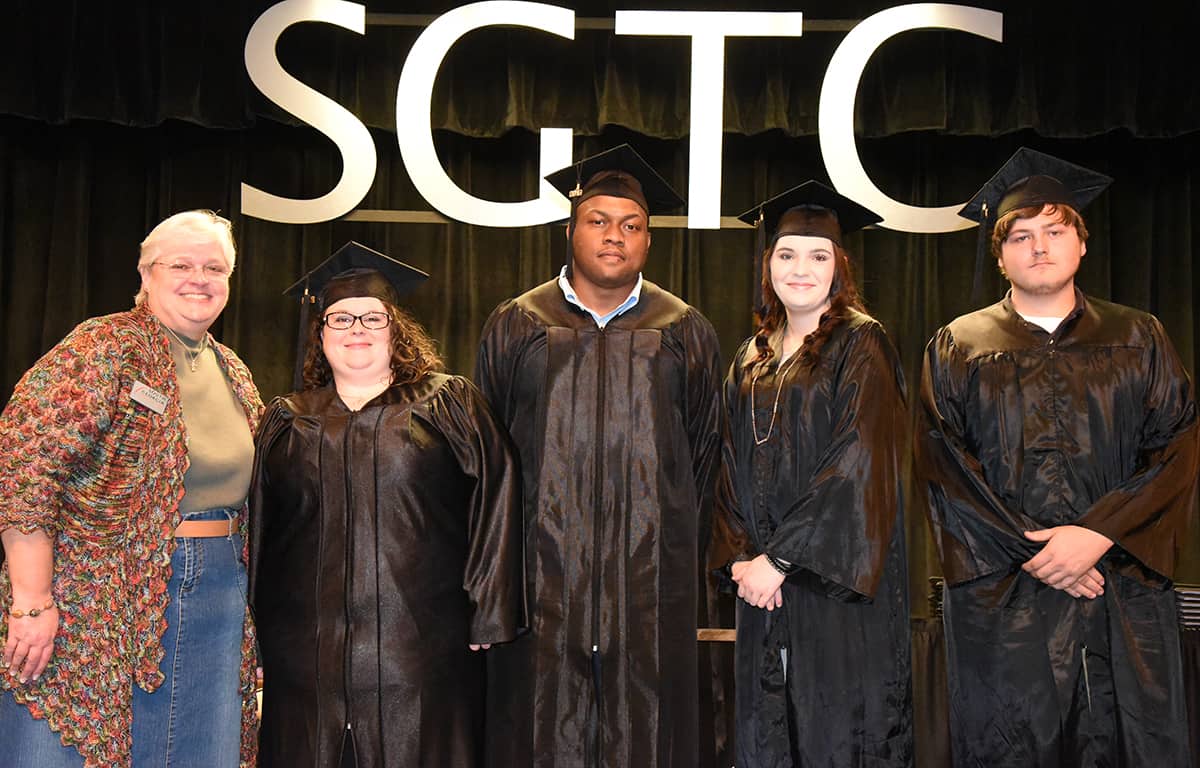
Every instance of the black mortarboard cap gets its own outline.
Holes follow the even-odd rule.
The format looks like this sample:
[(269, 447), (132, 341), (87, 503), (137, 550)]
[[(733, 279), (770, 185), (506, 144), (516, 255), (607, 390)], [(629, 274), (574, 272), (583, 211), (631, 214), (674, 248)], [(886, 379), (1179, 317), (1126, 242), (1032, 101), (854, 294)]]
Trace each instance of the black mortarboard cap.
[(737, 217), (742, 221), (758, 228), (763, 235), (772, 239), (782, 235), (804, 235), (825, 237), (840, 245), (844, 234), (857, 231), (882, 220), (881, 216), (818, 181), (807, 181), (759, 204)]
[(649, 215), (658, 215), (682, 206), (683, 201), (670, 185), (627, 143), (583, 159), (546, 176), (546, 180), (572, 202), (572, 216), (579, 203), (595, 195), (609, 195), (633, 200), (643, 207)]
[(780, 236), (793, 235), (824, 237), (841, 246), (843, 236), (879, 222), (883, 217), (819, 182), (811, 180), (760, 203), (736, 218), (756, 228), (756, 241), (755, 264), (757, 269), (759, 260), (766, 249), (768, 238), (773, 242)]
[(1111, 177), (1047, 154), (1023, 147), (1014, 154), (959, 212), (960, 216), (981, 223), (990, 218), (991, 223), (1012, 210), (1035, 205), (1068, 204), (1078, 212), (1091, 202), (1113, 182)]
[(301, 297), (310, 296), (309, 303), (317, 303), (321, 309), (341, 299), (353, 297), (374, 297), (398, 306), (400, 297), (410, 292), (427, 279), (428, 274), (354, 241), (350, 241), (287, 289), (284, 294)]
[[(573, 240), (576, 213), (580, 204), (591, 197), (603, 195), (625, 198), (638, 203), (649, 216), (661, 214), (682, 206), (683, 201), (670, 185), (627, 143), (580, 160), (545, 177), (551, 185), (569, 199), (571, 204), (567, 230), (569, 242)], [(569, 277), (571, 273), (572, 251), (569, 246), (565, 258)]]
[(307, 338), (310, 305), (316, 304), (319, 311), (342, 299), (356, 297), (374, 297), (398, 307), (401, 297), (413, 290), (428, 278), (428, 274), (354, 241), (349, 241), (316, 267), (286, 289), (285, 294), (299, 297), (301, 306), (296, 366), (294, 373), (294, 387), (299, 388)]
[(1065, 204), (1079, 212), (1104, 191), (1113, 181), (1111, 177), (1047, 154), (1023, 147), (1018, 149), (959, 212), (960, 216), (979, 223), (973, 297), (977, 297), (981, 285), (983, 265), (996, 221), (1006, 214), (1024, 207)]

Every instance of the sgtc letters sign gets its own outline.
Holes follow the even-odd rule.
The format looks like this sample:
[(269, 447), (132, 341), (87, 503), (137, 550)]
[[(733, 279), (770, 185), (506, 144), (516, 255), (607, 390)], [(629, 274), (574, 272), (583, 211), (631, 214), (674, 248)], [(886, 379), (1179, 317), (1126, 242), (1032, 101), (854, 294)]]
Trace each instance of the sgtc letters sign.
[[(491, 0), (458, 7), (434, 19), (416, 40), (405, 61), (397, 86), (396, 134), (404, 164), (416, 188), (429, 204), (447, 217), (471, 224), (499, 227), (532, 226), (565, 218), (569, 202), (543, 181), (536, 199), (513, 203), (486, 200), (470, 195), (451, 180), (435, 154), (430, 117), (433, 85), (442, 61), (457, 41), (470, 31), (491, 26), (519, 26), (574, 40), (575, 12), (548, 4), (512, 0)], [(360, 120), (339, 104), (298, 81), (282, 68), (274, 50), (279, 37), (289, 26), (303, 22), (324, 22), (364, 35), (365, 7), (345, 0), (285, 0), (265, 11), (248, 33), (244, 55), (248, 76), (267, 98), (323, 133), (337, 146), (343, 160), (343, 175), (331, 191), (312, 200), (280, 197), (243, 183), (241, 211), (248, 216), (286, 223), (316, 223), (341, 217), (361, 202), (374, 181), (377, 160), (371, 136)], [(888, 9), (863, 20), (849, 32), (831, 59), (822, 84), (819, 105), (820, 147), (832, 182), (839, 191), (884, 215), (881, 227), (919, 233), (949, 232), (974, 226), (955, 214), (961, 205), (928, 208), (908, 205), (887, 196), (873, 184), (859, 157), (853, 131), (855, 97), (864, 68), (872, 55), (887, 39), (907, 31), (940, 28), (970, 33), (998, 42), (1002, 40), (1002, 14), (993, 11), (948, 4), (911, 4)], [(801, 37), (803, 12), (630, 11), (616, 11), (615, 34), (690, 37), (691, 41), (691, 97), (689, 154), (688, 227), (696, 230), (720, 227), (721, 154), (725, 42), (728, 37)], [(540, 129), (539, 168), (542, 175), (571, 163), (572, 129), (566, 126)]]

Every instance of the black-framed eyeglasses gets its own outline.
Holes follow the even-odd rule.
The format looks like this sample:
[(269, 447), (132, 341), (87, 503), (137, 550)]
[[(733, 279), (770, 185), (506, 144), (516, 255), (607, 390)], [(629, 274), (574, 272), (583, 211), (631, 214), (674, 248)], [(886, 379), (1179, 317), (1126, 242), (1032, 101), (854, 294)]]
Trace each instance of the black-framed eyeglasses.
[(335, 330), (349, 330), (356, 321), (361, 323), (363, 327), (369, 330), (379, 330), (387, 327), (393, 319), (389, 313), (381, 311), (372, 311), (360, 315), (356, 315), (346, 312), (335, 312), (324, 315), (322, 321), (324, 325)]

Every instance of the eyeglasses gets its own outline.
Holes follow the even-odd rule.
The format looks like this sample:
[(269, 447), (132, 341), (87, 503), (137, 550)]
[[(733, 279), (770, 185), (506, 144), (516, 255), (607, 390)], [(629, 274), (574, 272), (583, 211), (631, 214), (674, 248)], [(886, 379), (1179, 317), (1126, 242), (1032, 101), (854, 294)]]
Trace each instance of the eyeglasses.
[(392, 319), (390, 313), (379, 311), (373, 311), (359, 315), (343, 312), (330, 313), (321, 318), (324, 325), (335, 330), (349, 330), (357, 320), (363, 327), (369, 330), (379, 330), (385, 328), (391, 323)]
[(165, 267), (170, 276), (177, 279), (185, 279), (194, 274), (199, 275), (206, 279), (217, 280), (223, 280), (228, 278), (232, 271), (225, 266), (217, 264), (194, 265), (183, 262), (154, 262), (153, 264)]

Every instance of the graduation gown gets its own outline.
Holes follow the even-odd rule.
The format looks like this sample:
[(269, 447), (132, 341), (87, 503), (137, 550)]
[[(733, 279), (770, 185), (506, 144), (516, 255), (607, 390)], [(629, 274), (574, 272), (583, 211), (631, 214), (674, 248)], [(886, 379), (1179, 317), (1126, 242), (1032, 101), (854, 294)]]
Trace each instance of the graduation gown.
[[(910, 766), (913, 759), (909, 621), (898, 450), (907, 424), (903, 375), (894, 349), (879, 322), (856, 312), (833, 331), (815, 366), (777, 361), (758, 378), (752, 403), (744, 357), (754, 355), (751, 338), (739, 350), (724, 385), (728, 422), (720, 510), (743, 529), (752, 557), (766, 551), (799, 567), (782, 585), (783, 606), (770, 612), (738, 600), (736, 670), (737, 768), (838, 768), (842, 766)], [(786, 677), (780, 650), (786, 651)], [(778, 391), (778, 410), (770, 426)]]
[[(1197, 467), (1196, 407), (1189, 378), (1157, 319), (1147, 314), (1076, 293), (1076, 307), (1052, 334), (1020, 318), (1009, 299), (957, 319), (934, 335), (925, 355), (916, 457), (947, 580), (945, 601), (952, 721), (952, 744), (956, 765), (1043, 767), (1107, 765), (1190, 766), (1177, 618), (1171, 579), (1184, 528), (1193, 509)], [(1094, 600), (1072, 598), (1019, 570), (1043, 545), (1024, 539), (1023, 531), (1069, 524), (1100, 531), (1115, 544), (1096, 566), (1106, 579), (1102, 596)]]
[(694, 768), (699, 765), (697, 617), (701, 542), (707, 542), (719, 446), (720, 396), (717, 340), (709, 322), (680, 300), (645, 280), (638, 304), (600, 329), (589, 315), (568, 303), (554, 279), (497, 308), (485, 327), (475, 379), (517, 444), (524, 474), (527, 565), (531, 634), (488, 654), (488, 756), (492, 766)]
[(481, 764), (484, 652), (470, 652), (468, 644), (512, 641), (524, 621), (519, 472), (509, 440), (472, 384), (464, 378), (433, 374), (416, 384), (393, 386), (354, 413), (346, 408), (331, 385), (274, 400), (259, 430), (250, 510), (250, 597), (260, 636), (265, 685), (258, 765), (279, 768), (356, 766), (363, 768), (467, 768)]

